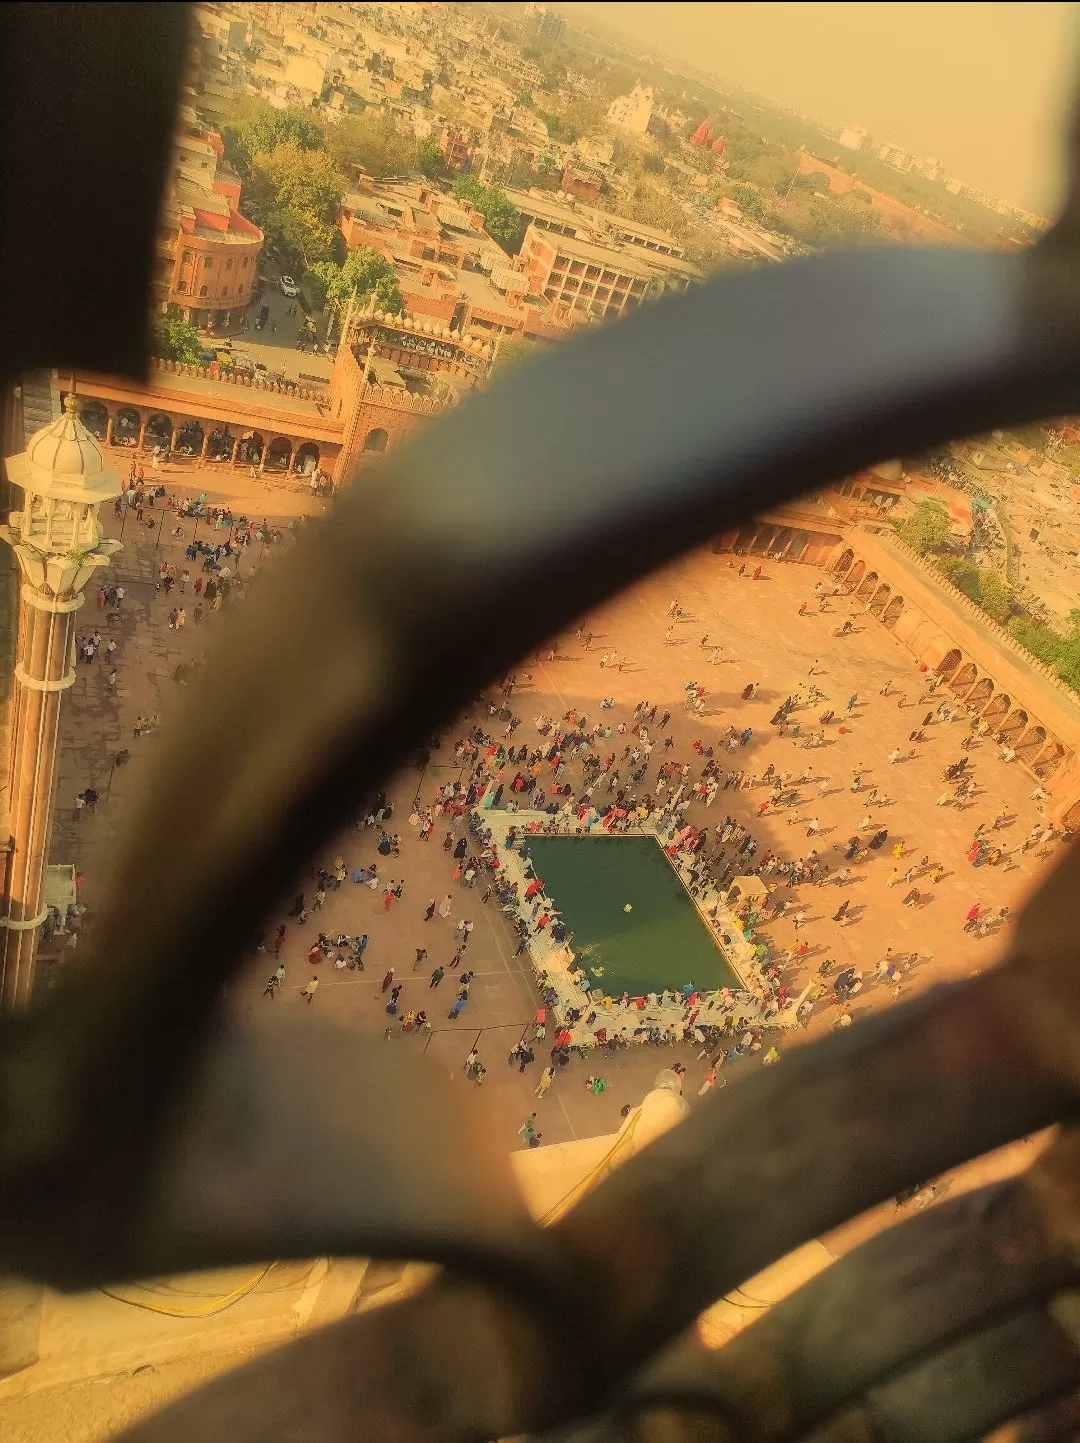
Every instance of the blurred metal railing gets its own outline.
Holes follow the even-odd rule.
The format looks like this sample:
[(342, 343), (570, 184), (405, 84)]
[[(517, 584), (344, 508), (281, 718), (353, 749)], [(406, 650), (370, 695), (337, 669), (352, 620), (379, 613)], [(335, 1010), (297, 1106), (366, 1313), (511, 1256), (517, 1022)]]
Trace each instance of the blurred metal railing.
[[(542, 1232), (529, 1220), (505, 1159), (440, 1081), (314, 1017), (238, 1030), (222, 1022), (216, 999), (254, 932), (303, 862), (373, 788), (486, 683), (542, 639), (632, 579), (743, 516), (874, 461), (962, 434), (1077, 409), (1080, 398), (1080, 303), (1075, 185), (1062, 223), (1034, 253), (1010, 256), (885, 249), (839, 254), (721, 279), (552, 351), (433, 425), (311, 528), (224, 632), (120, 837), (87, 965), (37, 1013), (0, 1021), (0, 1269), (67, 1288), (229, 1262), (343, 1254), (428, 1259), (445, 1267), (424, 1293), (310, 1335), (214, 1383), (131, 1431), (136, 1439), (482, 1439), (545, 1429), (567, 1439), (973, 1439), (1014, 1418), (1016, 1439), (1078, 1436), (1080, 1212), (1074, 1135), (1068, 1128), (1025, 1176), (922, 1215), (859, 1248), (718, 1352), (699, 1348), (688, 1329), (702, 1309), (773, 1259), (912, 1182), (1075, 1113), (1080, 1070), (1080, 857), (1070, 850), (1021, 917), (1002, 968), (896, 1008), (720, 1092)], [(171, 95), (185, 57), (180, 6), (12, 6), (4, 11), (9, 213), (74, 235), (62, 184), (48, 197), (20, 147), (89, 168), (95, 177), (124, 170), (119, 131), (160, 175), (167, 147)], [(154, 236), (156, 186), (139, 182), (123, 226), (146, 256), (109, 300), (117, 322), (106, 337), (75, 287), (5, 339), (5, 374), (42, 361), (134, 372)], [(43, 294), (57, 253), (14, 237), (5, 266)], [(117, 127), (114, 109), (135, 106), (143, 125)], [(425, 1149), (402, 1145), (423, 1117)], [(99, 57), (115, 86), (97, 91)]]

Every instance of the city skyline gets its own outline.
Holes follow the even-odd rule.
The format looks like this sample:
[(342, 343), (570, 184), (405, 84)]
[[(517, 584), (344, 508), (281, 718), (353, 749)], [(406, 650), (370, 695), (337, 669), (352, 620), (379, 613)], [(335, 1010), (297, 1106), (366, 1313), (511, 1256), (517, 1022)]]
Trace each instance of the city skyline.
[[(1064, 3), (966, 5), (954, 4), (685, 4), (625, 3), (615, 7), (588, 0), (569, 0), (556, 6), (573, 23), (603, 27), (652, 50), (814, 118), (833, 130), (852, 124), (916, 154), (937, 156), (950, 174), (1050, 217), (1057, 211), (1062, 181), (1064, 122), (1076, 68), (1077, 9)], [(886, 46), (891, 59), (887, 75), (875, 59)]]

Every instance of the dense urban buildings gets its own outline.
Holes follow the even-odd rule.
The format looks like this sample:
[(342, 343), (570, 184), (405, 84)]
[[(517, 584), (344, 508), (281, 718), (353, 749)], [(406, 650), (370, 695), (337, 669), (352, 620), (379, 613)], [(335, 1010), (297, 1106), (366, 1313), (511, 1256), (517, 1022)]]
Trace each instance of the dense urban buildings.
[(222, 139), (215, 131), (199, 129), (193, 110), (185, 109), (181, 117), (163, 209), (155, 266), (154, 297), (162, 312), (172, 306), (196, 327), (227, 329), (245, 316), (255, 294), (264, 234), (240, 212), (241, 182), (225, 161)]

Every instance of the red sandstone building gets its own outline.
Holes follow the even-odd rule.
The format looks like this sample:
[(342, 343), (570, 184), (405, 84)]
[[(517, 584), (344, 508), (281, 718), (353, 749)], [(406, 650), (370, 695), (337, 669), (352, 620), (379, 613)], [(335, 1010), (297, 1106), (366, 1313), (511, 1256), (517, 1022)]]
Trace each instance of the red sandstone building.
[[(420, 318), (388, 316), (370, 309), (347, 318), (328, 387), (309, 387), (256, 380), (173, 362), (154, 362), (145, 385), (119, 377), (79, 372), (80, 420), (121, 468), (130, 458), (150, 455), (156, 447), (172, 451), (173, 466), (256, 467), (260, 474), (311, 478), (317, 470), (339, 485), (374, 457), (401, 444), (419, 424), (455, 404), (461, 394), (486, 381), (495, 353), (495, 344)], [(71, 373), (61, 373), (56, 381), (59, 398), (71, 391)]]
[(224, 146), (218, 133), (198, 129), (190, 112), (174, 143), (171, 174), (156, 245), (153, 287), (155, 304), (162, 311), (173, 305), (196, 326), (224, 330), (241, 323), (255, 294), (264, 233), (239, 212), (241, 182), (224, 160)]

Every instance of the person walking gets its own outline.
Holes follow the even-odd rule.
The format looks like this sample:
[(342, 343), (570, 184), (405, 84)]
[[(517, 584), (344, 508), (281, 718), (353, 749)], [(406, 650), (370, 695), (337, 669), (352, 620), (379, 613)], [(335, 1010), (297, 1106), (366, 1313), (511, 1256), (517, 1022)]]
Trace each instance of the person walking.
[(386, 972), (382, 980), (381, 987), (382, 993), (386, 993), (392, 985), (394, 977), (394, 968), (390, 967)]
[(441, 966), (437, 966), (431, 974), (429, 985), (429, 990), (437, 988), (443, 979), (445, 974), (445, 969)]
[(539, 1098), (543, 1098), (550, 1087), (555, 1075), (555, 1069), (554, 1065), (550, 1065), (542, 1072), (539, 1082), (535, 1091), (535, 1095)]
[(438, 910), (440, 916), (445, 919), (450, 917), (452, 910), (453, 900), (452, 895), (448, 893), (439, 905)]
[(435, 913), (436, 909), (436, 902), (434, 898), (429, 900), (423, 919), (424, 921), (431, 920)]
[(535, 1125), (537, 1118), (537, 1114), (534, 1110), (518, 1130), (519, 1137), (527, 1144), (535, 1134)]
[(309, 1004), (319, 987), (319, 977), (313, 976), (311, 980), (305, 987), (301, 989), (301, 995)]

